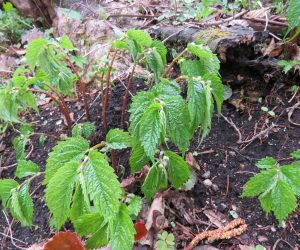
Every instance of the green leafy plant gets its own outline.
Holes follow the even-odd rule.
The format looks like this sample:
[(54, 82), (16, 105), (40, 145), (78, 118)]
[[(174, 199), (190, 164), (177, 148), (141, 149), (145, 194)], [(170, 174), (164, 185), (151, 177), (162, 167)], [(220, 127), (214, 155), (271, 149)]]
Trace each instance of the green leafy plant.
[(300, 173), (300, 150), (298, 150), (290, 154), (295, 160), (291, 164), (280, 166), (273, 157), (267, 157), (257, 162), (256, 166), (261, 169), (262, 169), (260, 173), (250, 179), (246, 184), (243, 192), (242, 197), (253, 197), (258, 196), (261, 205), (264, 211), (268, 214), (272, 211), (281, 226), (288, 215), (296, 209), (297, 205), (297, 201), (296, 197), (300, 195), (300, 187), (299, 183)]
[(285, 60), (280, 60), (278, 63), (279, 66), (283, 67), (283, 70), (286, 75), (290, 70), (294, 68), (295, 70), (299, 69), (300, 63), (300, 61), (298, 60), (293, 60), (289, 61)]
[[(201, 142), (211, 129), (211, 121), (215, 102), (219, 113), (220, 111), (224, 96), (224, 87), (218, 75), (219, 63), (217, 58), (208, 47), (201, 44), (190, 43), (184, 51), (179, 54), (167, 68), (162, 76), (167, 76), (176, 61), (180, 60), (181, 71), (182, 77), (186, 80), (188, 89), (186, 100), (182, 96), (181, 89), (175, 81), (169, 80), (164, 78), (149, 91), (142, 91), (133, 97), (130, 109), (130, 124), (129, 131), (133, 139), (130, 161), (132, 171), (134, 172), (139, 170), (151, 160), (152, 165), (143, 185), (142, 190), (147, 198), (151, 198), (158, 189), (166, 188), (169, 180), (175, 188), (179, 188), (189, 179), (190, 173), (188, 166), (182, 157), (176, 153), (168, 150), (168, 143), (173, 143), (180, 151), (184, 155), (189, 146), (189, 141), (200, 127)], [(193, 60), (186, 58), (180, 58), (186, 53), (199, 58)]]
[(18, 157), (19, 159), (15, 175), (21, 179), (26, 178), (20, 184), (16, 181), (12, 179), (4, 179), (0, 180), (0, 195), (3, 206), (7, 212), (9, 211), (16, 220), (20, 221), (23, 226), (32, 226), (33, 210), (33, 202), (29, 192), (29, 187), (32, 180), (40, 176), (45, 175), (44, 185), (46, 185), (45, 194), (45, 201), (52, 215), (51, 225), (57, 230), (69, 219), (73, 222), (76, 232), (81, 236), (91, 236), (86, 243), (86, 248), (93, 249), (110, 243), (113, 249), (132, 249), (135, 231), (131, 217), (136, 217), (141, 207), (141, 200), (136, 196), (126, 198), (118, 180), (113, 170), (110, 166), (106, 155), (97, 151), (104, 147), (116, 149), (124, 148), (129, 146), (131, 142), (125, 143), (123, 139), (124, 133), (122, 130), (112, 130), (108, 133), (107, 140), (90, 148), (88, 141), (81, 136), (77, 136), (75, 128), (76, 137), (71, 137), (59, 142), (51, 151), (47, 160), (46, 168), (45, 172), (41, 172), (37, 164), (31, 161), (27, 161), (22, 157)]
[(174, 241), (175, 239), (173, 234), (171, 233), (168, 234), (168, 232), (164, 231), (162, 233), (158, 235), (159, 240), (156, 243), (156, 249), (159, 250), (174, 250), (174, 245), (175, 245)]
[(32, 19), (21, 16), (19, 12), (13, 6), (10, 2), (6, 2), (2, 4), (3, 10), (0, 10), (0, 33), (1, 37), (0, 39), (0, 43), (2, 43), (10, 41), (14, 43), (18, 43), (20, 41), (21, 35), (25, 33), (28, 30), (33, 28), (32, 21)]

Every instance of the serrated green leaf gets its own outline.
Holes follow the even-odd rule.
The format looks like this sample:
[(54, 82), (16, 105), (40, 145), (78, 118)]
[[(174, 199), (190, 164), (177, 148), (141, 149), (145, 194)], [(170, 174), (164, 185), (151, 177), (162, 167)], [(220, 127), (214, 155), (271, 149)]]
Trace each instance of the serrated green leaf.
[(13, 190), (12, 192), (10, 206), (10, 210), (14, 218), (21, 222), (22, 225), (31, 227), (32, 225), (33, 211), (33, 202), (31, 197), (29, 193), (29, 187), (28, 183), (25, 183), (25, 184), (21, 186), (19, 190)]
[(191, 127), (191, 131), (194, 132), (200, 125), (200, 124), (204, 122), (206, 109), (205, 110), (206, 103), (205, 92), (203, 86), (200, 82), (196, 80), (191, 79), (188, 81), (188, 85), (187, 98), (188, 108), (191, 120), (190, 127)]
[(276, 186), (275, 187), (272, 191), (272, 209), (276, 218), (279, 222), (281, 224), (283, 220), (285, 220), (290, 213), (294, 211), (297, 205), (296, 198), (294, 192), (288, 184), (282, 180), (279, 179)]
[(164, 65), (166, 65), (167, 61), (166, 57), (167, 53), (167, 49), (162, 41), (156, 40), (154, 40), (151, 45), (151, 48), (155, 48), (160, 55), (162, 59)]
[(25, 148), (28, 141), (28, 137), (26, 136), (22, 136), (16, 137), (13, 139), (13, 145), (16, 151), (16, 157), (17, 161), (21, 160), (25, 160)]
[(109, 148), (116, 149), (122, 149), (126, 148), (131, 147), (131, 138), (128, 132), (126, 132), (120, 129), (112, 129), (107, 133), (106, 138), (107, 145)]
[(59, 142), (52, 150), (49, 154), (49, 158), (47, 160), (45, 178), (45, 182), (43, 183), (47, 184), (55, 173), (66, 163), (70, 161), (79, 161), (84, 157), (85, 153), (89, 148), (89, 144), (85, 139), (81, 138), (68, 138), (67, 140)]
[(267, 169), (269, 170), (262, 171), (253, 177), (247, 182), (243, 192), (242, 197), (249, 197), (256, 196), (264, 192), (270, 188), (276, 181), (276, 176), (278, 173), (278, 171), (274, 169)]
[(45, 39), (39, 38), (35, 40), (34, 40), (31, 42), (29, 44), (26, 51), (26, 60), (31, 70), (34, 70), (40, 55), (44, 49), (47, 44), (47, 42)]
[(74, 196), (73, 198), (72, 205), (70, 211), (70, 217), (73, 223), (77, 219), (84, 214), (88, 213), (90, 210), (89, 206), (86, 202), (84, 198), (84, 195), (80, 184), (78, 184), (75, 190)]
[(106, 246), (108, 243), (109, 232), (108, 230), (108, 226), (107, 224), (99, 228), (98, 229), (91, 237), (87, 240), (85, 245), (87, 249), (95, 249), (97, 248)]
[(72, 132), (72, 136), (75, 137), (82, 137), (86, 139), (87, 139), (94, 133), (96, 129), (94, 124), (90, 122), (85, 122), (83, 123), (77, 124), (73, 127)]
[(142, 200), (140, 196), (134, 196), (130, 201), (128, 206), (128, 210), (130, 215), (137, 216), (141, 210), (142, 208)]
[(180, 67), (181, 75), (191, 77), (197, 77), (205, 74), (205, 70), (202, 64), (199, 60), (189, 60), (185, 59), (180, 62)]
[(76, 161), (71, 161), (64, 164), (63, 167), (59, 168), (57, 172), (53, 176), (50, 180), (45, 191), (45, 199), (48, 207), (53, 216), (56, 223), (57, 230), (59, 230), (68, 218), (70, 215), (70, 206), (77, 177), (77, 173), (80, 166), (80, 163)]
[(299, 166), (295, 166), (291, 164), (292, 165), (282, 166), (280, 169), (280, 170), (283, 175), (282, 177), (284, 181), (286, 181), (291, 187), (297, 195), (300, 195), (300, 168)]
[(300, 149), (299, 149), (295, 151), (290, 154), (293, 158), (298, 159), (300, 159)]
[(259, 196), (259, 199), (261, 206), (266, 213), (267, 215), (271, 212), (272, 208), (272, 198), (271, 193), (273, 192), (269, 191), (267, 193), (263, 193), (263, 194)]
[(143, 147), (146, 154), (150, 159), (153, 159), (161, 137), (162, 129), (162, 123), (160, 115), (161, 104), (159, 103), (153, 103), (146, 109), (140, 121), (139, 132), (139, 138), (140, 142)]
[(32, 133), (33, 132), (34, 132), (33, 128), (28, 124), (22, 124), (20, 128), (20, 131), (22, 135), (26, 136)]
[(112, 250), (131, 250), (133, 246), (134, 241), (135, 229), (127, 208), (124, 204), (121, 204), (119, 211), (119, 212), (111, 229), (112, 234), (111, 235), (111, 244)]
[(33, 109), (34, 111), (38, 112), (38, 108), (35, 98), (34, 94), (30, 92), (24, 91), (22, 94), (21, 92), (19, 98), (21, 98), (23, 103), (24, 103), (29, 107)]
[(158, 165), (160, 164), (156, 163), (151, 167), (145, 180), (142, 186), (142, 191), (145, 195), (147, 199), (151, 199), (155, 193), (159, 190), (167, 187), (167, 173), (165, 168)]
[(138, 171), (141, 169), (146, 165), (147, 165), (150, 160), (150, 159), (145, 153), (144, 149), (137, 140), (134, 140), (132, 144), (132, 148), (130, 158), (129, 160), (132, 174), (133, 173)]
[(60, 40), (60, 46), (65, 49), (70, 50), (71, 50), (71, 51), (75, 49), (73, 44), (69, 37), (66, 35), (65, 35), (61, 37)]
[(220, 113), (224, 99), (224, 86), (220, 78), (217, 74), (209, 73), (208, 73), (203, 76), (203, 80), (207, 81), (211, 81), (211, 85), (212, 93), (214, 97), (217, 107), (218, 113)]
[(7, 202), (11, 195), (11, 190), (15, 188), (19, 185), (15, 180), (11, 179), (1, 179), (0, 182), (0, 197), (2, 201), (2, 205), (5, 209), (7, 206)]
[(15, 174), (19, 179), (24, 178), (24, 177), (33, 175), (39, 172), (40, 170), (39, 166), (35, 163), (29, 160), (30, 161), (23, 160), (19, 160), (17, 164), (17, 168)]
[(264, 169), (273, 168), (276, 164), (276, 160), (272, 157), (266, 157), (262, 159), (256, 163), (256, 167)]
[(288, 4), (288, 8), (286, 14), (287, 20), (288, 18), (289, 26), (289, 30), (295, 28), (300, 25), (300, 2), (297, 0), (289, 0)]
[(129, 48), (128, 44), (125, 42), (120, 40), (116, 40), (113, 44), (115, 48), (119, 49), (123, 49), (128, 50)]
[(139, 136), (139, 124), (142, 117), (145, 111), (150, 104), (153, 103), (155, 96), (152, 92), (147, 91), (143, 91), (138, 93), (132, 98), (132, 102), (129, 111), (131, 113), (130, 118), (130, 126), (129, 130), (131, 134), (135, 136), (137, 139)]
[(168, 176), (173, 186), (178, 189), (179, 188), (187, 182), (191, 174), (189, 168), (188, 164), (184, 161), (184, 159), (175, 153), (171, 151), (164, 151), (165, 155), (169, 157), (169, 158), (167, 166)]
[(109, 165), (104, 155), (94, 150), (89, 153), (89, 159), (86, 164), (84, 168), (84, 178), (87, 186), (87, 190), (90, 196), (90, 198), (99, 208), (102, 216), (107, 220), (113, 218), (117, 213), (120, 204), (119, 200), (122, 195), (122, 190), (113, 169)]
[(126, 32), (128, 33), (126, 33), (129, 38), (135, 41), (138, 45), (143, 46), (150, 47), (153, 41), (149, 34), (144, 32), (140, 30), (131, 29)]
[(2, 6), (5, 12), (9, 12), (17, 10), (13, 7), (12, 3), (8, 2), (4, 2)]
[(156, 96), (163, 99), (164, 97), (169, 96), (175, 95), (180, 95), (181, 90), (179, 85), (175, 81), (171, 81), (167, 79), (163, 78), (162, 77), (160, 83), (156, 84), (155, 85), (151, 90), (152, 93)]
[(99, 212), (96, 212), (92, 213), (84, 214), (74, 221), (74, 225), (76, 233), (80, 236), (87, 236), (87, 235), (95, 233), (104, 223), (104, 219)]
[(154, 73), (155, 81), (158, 82), (160, 77), (164, 71), (164, 66), (165, 66), (162, 58), (158, 51), (154, 48), (151, 50), (146, 52), (145, 55), (146, 61), (149, 67), (153, 72)]
[(191, 139), (191, 134), (189, 130), (190, 124), (190, 119), (188, 110), (187, 105), (183, 98), (179, 95), (175, 96), (170, 96), (163, 99), (165, 104), (164, 108), (166, 116), (166, 125), (167, 135), (172, 141), (180, 150), (183, 154), (188, 148), (189, 144), (190, 137)]

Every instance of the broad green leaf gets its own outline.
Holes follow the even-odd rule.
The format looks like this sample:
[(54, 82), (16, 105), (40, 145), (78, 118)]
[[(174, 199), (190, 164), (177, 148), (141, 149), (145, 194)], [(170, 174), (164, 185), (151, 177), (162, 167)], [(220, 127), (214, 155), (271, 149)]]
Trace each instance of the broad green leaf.
[(166, 116), (166, 125), (167, 135), (171, 140), (180, 150), (183, 154), (187, 150), (189, 145), (189, 141), (191, 137), (191, 134), (189, 130), (190, 124), (190, 118), (188, 109), (185, 100), (179, 95), (175, 96), (170, 96), (163, 99), (165, 104), (164, 109)]
[(34, 132), (33, 128), (28, 124), (22, 124), (20, 128), (20, 131), (22, 135), (26, 136)]
[(2, 205), (5, 209), (7, 206), (7, 202), (11, 195), (11, 190), (15, 188), (19, 185), (15, 180), (11, 179), (1, 179), (0, 182), (0, 197), (2, 201)]
[(168, 176), (172, 184), (175, 188), (179, 188), (187, 182), (191, 174), (189, 168), (188, 164), (184, 161), (184, 159), (175, 153), (171, 151), (164, 151), (165, 155), (169, 158), (167, 166)]
[(256, 163), (256, 167), (263, 169), (273, 168), (276, 164), (276, 160), (272, 157), (266, 157), (262, 159)]
[(1, 106), (0, 113), (0, 119), (6, 122), (13, 123), (20, 123), (20, 118), (19, 120), (18, 114), (20, 107), (19, 103), (15, 100), (15, 97), (11, 94), (5, 92), (5, 90), (1, 90), (0, 88), (0, 108)]
[(77, 219), (82, 215), (88, 213), (90, 209), (84, 198), (84, 195), (80, 184), (78, 184), (75, 190), (74, 196), (73, 198), (72, 205), (70, 211), (70, 217), (72, 221), (73, 222)]
[(95, 233), (104, 223), (104, 219), (99, 212), (96, 212), (92, 213), (88, 213), (81, 216), (77, 219), (74, 221), (74, 225), (76, 233), (80, 236), (87, 236), (87, 235)]
[(291, 164), (292, 165), (282, 166), (280, 169), (280, 170), (283, 175), (282, 177), (284, 181), (286, 181), (294, 191), (297, 195), (300, 195), (300, 168), (299, 166), (295, 166)]
[(288, 3), (288, 8), (286, 14), (287, 20), (288, 18), (289, 26), (289, 30), (295, 28), (300, 25), (300, 2), (297, 0), (289, 0)]
[(158, 82), (160, 77), (164, 71), (164, 66), (165, 66), (162, 58), (158, 51), (157, 52), (156, 48), (153, 48), (153, 49), (146, 52), (145, 51), (145, 56), (147, 63), (149, 67), (153, 72), (154, 73), (155, 81)]
[(155, 48), (156, 50), (160, 55), (162, 59), (163, 63), (163, 65), (166, 65), (167, 63), (167, 57), (166, 59), (167, 53), (167, 49), (164, 44), (164, 43), (158, 40), (154, 40), (151, 45), (151, 48)]
[(84, 167), (84, 178), (87, 186), (87, 190), (90, 196), (90, 198), (94, 203), (95, 205), (99, 207), (101, 214), (104, 218), (108, 220), (114, 217), (117, 213), (120, 204), (119, 200), (122, 195), (122, 190), (113, 169), (109, 165), (104, 155), (94, 150), (89, 153), (89, 159)]
[(141, 144), (144, 148), (144, 150), (147, 156), (152, 160), (154, 156), (160, 140), (162, 131), (162, 123), (160, 115), (161, 104), (159, 103), (153, 103), (153, 104), (149, 106), (143, 115), (140, 121), (139, 132), (139, 139)]
[(205, 118), (206, 108), (205, 110), (206, 102), (205, 93), (203, 85), (198, 80), (192, 79), (188, 81), (187, 102), (191, 121), (190, 125), (192, 133), (193, 132), (202, 124)]
[(13, 145), (16, 151), (16, 157), (17, 161), (21, 160), (25, 160), (25, 148), (28, 141), (28, 137), (26, 136), (22, 136), (16, 137), (13, 139)]
[(98, 228), (98, 230), (86, 241), (86, 245), (85, 245), (87, 249), (97, 249), (97, 248), (106, 246), (108, 243), (109, 232), (108, 230), (108, 226), (107, 224), (103, 226)]
[(112, 234), (111, 235), (111, 244), (112, 250), (132, 250), (133, 245), (134, 241), (135, 229), (127, 208), (124, 204), (121, 204), (118, 215), (117, 216), (115, 220), (111, 229)]
[(42, 52), (47, 44), (47, 41), (45, 40), (46, 39), (38, 38), (29, 43), (29, 44), (26, 51), (26, 60), (31, 70), (34, 70), (35, 67)]
[(218, 113), (220, 113), (224, 99), (224, 86), (220, 78), (217, 74), (208, 73), (204, 75), (203, 78), (206, 81), (211, 81), (211, 85), (212, 93), (214, 97), (217, 107)]
[(115, 48), (119, 49), (123, 49), (128, 50), (129, 48), (128, 44), (125, 42), (121, 40), (116, 40), (113, 44)]
[(82, 137), (86, 139), (87, 139), (94, 133), (96, 129), (94, 124), (90, 122), (85, 122), (83, 123), (77, 124), (73, 127), (72, 132), (72, 136), (75, 137)]
[(143, 91), (138, 93), (132, 98), (132, 102), (129, 111), (131, 113), (130, 118), (130, 126), (129, 130), (131, 134), (138, 138), (139, 137), (138, 132), (139, 134), (139, 124), (142, 117), (145, 111), (150, 104), (153, 103), (155, 96), (152, 92), (147, 91)]
[(247, 182), (243, 192), (242, 197), (251, 197), (256, 196), (264, 192), (270, 188), (276, 181), (276, 176), (278, 173), (278, 171), (274, 169), (270, 169), (268, 170), (262, 171), (253, 177)]
[(2, 6), (5, 12), (9, 12), (17, 10), (13, 7), (12, 3), (8, 2), (4, 2)]
[(155, 85), (151, 90), (152, 93), (156, 96), (163, 99), (165, 97), (175, 95), (180, 95), (181, 91), (180, 86), (175, 81), (171, 81), (167, 79), (163, 78), (162, 77), (160, 83), (156, 84)]
[(300, 149), (299, 149), (295, 151), (290, 154), (293, 158), (298, 159), (300, 159)]
[(268, 193), (263, 193), (263, 194), (259, 196), (259, 199), (261, 206), (266, 213), (267, 215), (267, 217), (270, 212), (271, 212), (272, 208), (272, 194), (271, 196), (272, 192), (270, 191), (266, 192)]
[(61, 37), (60, 40), (60, 46), (65, 49), (70, 50), (71, 50), (71, 51), (75, 49), (73, 44), (69, 37), (65, 35)]
[(122, 149), (126, 148), (131, 147), (131, 138), (128, 132), (126, 132), (120, 129), (112, 129), (107, 133), (106, 138), (107, 145), (109, 148), (116, 149)]
[(75, 161), (71, 161), (64, 164), (63, 167), (59, 168), (57, 172), (53, 176), (50, 180), (45, 191), (45, 199), (48, 207), (53, 216), (56, 223), (57, 230), (59, 230), (68, 218), (70, 215), (70, 206), (77, 177), (77, 173), (81, 163)]
[(68, 138), (67, 140), (59, 142), (52, 150), (49, 154), (49, 158), (47, 160), (45, 178), (45, 184), (47, 184), (55, 173), (66, 163), (70, 161), (79, 161), (84, 157), (85, 153), (89, 148), (89, 144), (85, 139), (81, 138)]
[(142, 186), (142, 191), (145, 195), (147, 199), (151, 199), (155, 193), (159, 190), (167, 187), (167, 173), (165, 168), (159, 164), (156, 163), (151, 167), (145, 180)]
[(283, 220), (285, 220), (290, 213), (294, 211), (297, 205), (296, 198), (294, 192), (288, 184), (282, 180), (278, 180), (277, 184), (273, 190), (272, 191), (272, 209), (276, 218), (279, 222), (281, 224)]
[(28, 183), (23, 184), (18, 191), (16, 189), (12, 191), (12, 193), (10, 203), (10, 210), (14, 218), (21, 222), (22, 226), (27, 226), (31, 227), (32, 225), (33, 211), (33, 202), (31, 197), (30, 196), (29, 191), (29, 187)]
[(27, 106), (31, 108), (35, 111), (38, 112), (38, 108), (35, 98), (34, 94), (30, 92), (24, 91), (21, 93), (19, 90), (19, 98), (21, 98), (22, 102), (26, 104)]
[(17, 164), (17, 168), (15, 174), (17, 177), (21, 179), (21, 178), (33, 175), (39, 172), (40, 170), (39, 166), (35, 163), (29, 160), (30, 161), (23, 160), (19, 160)]
[(126, 32), (128, 33), (126, 33), (129, 38), (133, 40), (138, 44), (141, 46), (143, 46), (150, 47), (153, 41), (149, 34), (144, 32), (140, 30), (131, 29)]
[(205, 70), (202, 64), (199, 60), (189, 60), (185, 59), (180, 62), (180, 67), (181, 75), (191, 77), (197, 77), (205, 74)]
[(142, 200), (140, 196), (135, 196), (133, 197), (132, 197), (129, 203), (128, 208), (129, 214), (134, 216), (138, 216), (138, 215), (142, 208)]
[(137, 140), (134, 140), (132, 144), (132, 148), (130, 158), (129, 160), (132, 174), (133, 173), (138, 171), (141, 169), (146, 165), (147, 165), (150, 160), (150, 159), (145, 153), (144, 149)]

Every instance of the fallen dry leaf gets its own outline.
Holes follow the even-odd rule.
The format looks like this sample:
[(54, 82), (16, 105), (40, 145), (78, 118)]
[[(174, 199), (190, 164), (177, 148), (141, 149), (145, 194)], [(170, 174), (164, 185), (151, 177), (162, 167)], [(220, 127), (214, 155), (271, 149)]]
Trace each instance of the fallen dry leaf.
[(143, 222), (136, 222), (134, 225), (134, 226), (136, 233), (134, 236), (135, 240), (138, 241), (145, 237), (147, 235), (148, 231), (146, 228), (145, 223)]
[(85, 248), (82, 243), (80, 239), (75, 233), (68, 231), (66, 232), (60, 232), (50, 239), (44, 246), (44, 250), (85, 250)]
[(223, 214), (223, 213), (216, 211), (210, 210), (206, 209), (208, 210), (204, 210), (203, 212), (208, 218), (215, 226), (220, 227), (224, 226), (224, 224), (226, 221), (226, 215)]
[(190, 152), (186, 154), (185, 161), (192, 167), (199, 171), (200, 171), (200, 166), (197, 161), (194, 157), (192, 153)]

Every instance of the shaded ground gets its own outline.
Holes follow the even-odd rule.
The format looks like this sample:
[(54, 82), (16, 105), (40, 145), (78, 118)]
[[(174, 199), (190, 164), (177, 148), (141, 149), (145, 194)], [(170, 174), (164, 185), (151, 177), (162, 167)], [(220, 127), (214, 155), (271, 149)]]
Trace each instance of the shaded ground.
[[(241, 89), (235, 89), (233, 97), (224, 104), (222, 112), (224, 116), (232, 119), (243, 135), (243, 140), (250, 139), (255, 128), (259, 132), (272, 122), (279, 126), (273, 129), (268, 137), (255, 140), (243, 150), (244, 144), (240, 145), (236, 143), (238, 137), (235, 129), (221, 117), (214, 117), (211, 132), (202, 145), (198, 148), (197, 136), (193, 139), (190, 149), (194, 154), (201, 168), (197, 174), (198, 178), (196, 185), (191, 191), (179, 191), (175, 193), (172, 190), (166, 200), (166, 216), (170, 224), (169, 232), (173, 231), (178, 244), (176, 249), (182, 249), (192, 238), (196, 234), (201, 231), (214, 228), (210, 220), (204, 215), (203, 211), (212, 211), (217, 215), (229, 219), (231, 212), (246, 220), (248, 228), (245, 234), (237, 238), (217, 242), (212, 245), (222, 249), (239, 249), (238, 245), (249, 245), (260, 244), (271, 247), (280, 239), (287, 241), (295, 250), (298, 243), (300, 229), (299, 210), (289, 217), (285, 228), (280, 228), (272, 215), (268, 219), (260, 207), (258, 200), (249, 198), (245, 199), (240, 198), (243, 186), (250, 177), (258, 171), (254, 165), (257, 160), (268, 155), (281, 159), (280, 163), (288, 163), (286, 159), (291, 151), (299, 148), (300, 130), (289, 125), (286, 109), (294, 104), (287, 101), (292, 96), (287, 90), (289, 86), (282, 86), (282, 88), (269, 90), (267, 96), (262, 93), (258, 92), (264, 104), (257, 102), (251, 102), (251, 96), (243, 95)], [(43, 200), (43, 188), (40, 183), (41, 180), (36, 180), (31, 187), (35, 206), (35, 212), (32, 229), (24, 228), (18, 223), (13, 224), (12, 229), (13, 237), (26, 243), (15, 241), (16, 244), (24, 247), (49, 238), (53, 233), (49, 228), (49, 215)], [(57, 125), (62, 118), (57, 109), (48, 104), (41, 107), (41, 114), (31, 116), (26, 113), (26, 119), (34, 124), (35, 132), (44, 132), (57, 135), (61, 133), (65, 127), (63, 124)], [(118, 83), (110, 96), (109, 123), (110, 128), (118, 127), (120, 123), (121, 105), (125, 87)], [(33, 137), (31, 141), (34, 149), (29, 158), (39, 164), (43, 170), (48, 152), (55, 144), (54, 139), (47, 139), (44, 147), (39, 146), (38, 137)], [(94, 90), (94, 94), (90, 96), (90, 103), (94, 103), (91, 112), (93, 121), (96, 125), (98, 133), (91, 138), (92, 144), (102, 141), (104, 135), (101, 131), (101, 108), (99, 99), (93, 102), (97, 94)], [(2, 167), (15, 163), (15, 154), (11, 144), (14, 133), (9, 133), (5, 139), (7, 148), (2, 156)], [(129, 168), (128, 161), (129, 151), (125, 150), (117, 154), (119, 164), (125, 167), (127, 174)], [(69, 101), (69, 105), (75, 114), (75, 121), (84, 110), (73, 101)], [(1, 249), (18, 249), (10, 243), (10, 238), (5, 239), (0, 235)], [(5, 232), (8, 226), (3, 214), (0, 212), (0, 233)], [(274, 108), (276, 114), (274, 118), (261, 111), (261, 106), (267, 106), (270, 110)], [(12, 177), (14, 166), (2, 172), (1, 178)], [(144, 87), (141, 81), (135, 81), (133, 93)], [(289, 245), (281, 241), (275, 249), (292, 249)], [(215, 186), (207, 188), (202, 182), (206, 178), (210, 179)], [(238, 107), (233, 100), (240, 100)], [(65, 229), (71, 229), (70, 225), (66, 224)], [(76, 112), (76, 107), (81, 110)], [(202, 154), (208, 150), (208, 153)]]

